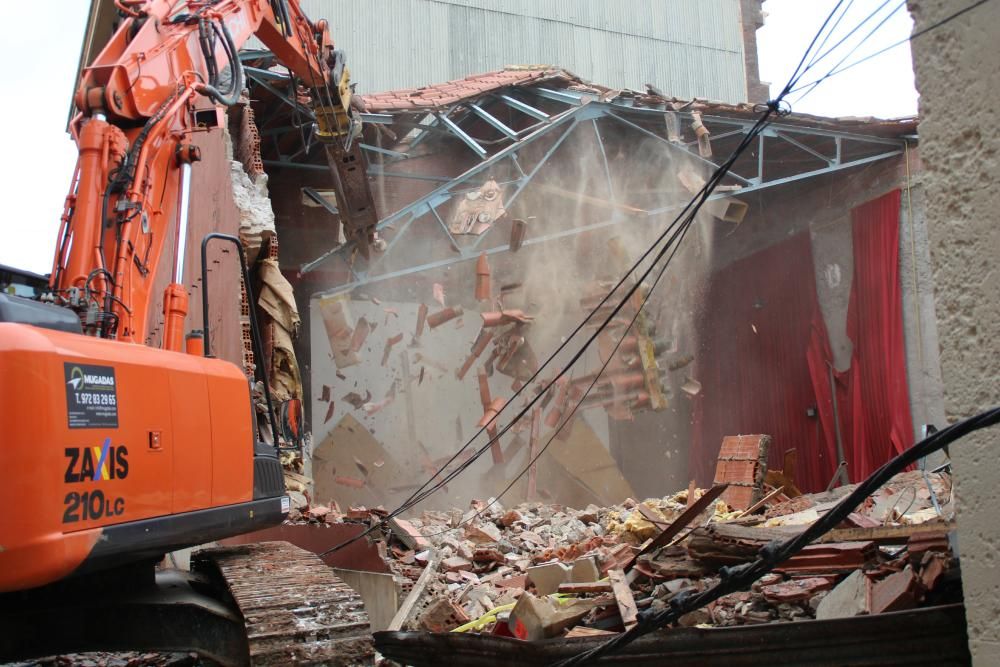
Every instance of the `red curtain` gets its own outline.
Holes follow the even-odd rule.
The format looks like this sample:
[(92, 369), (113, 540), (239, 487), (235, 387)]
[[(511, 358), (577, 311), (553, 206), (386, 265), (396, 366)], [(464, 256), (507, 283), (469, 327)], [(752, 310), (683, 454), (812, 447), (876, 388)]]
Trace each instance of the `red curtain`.
[[(827, 337), (817, 299), (809, 233), (804, 233), (734, 263), (715, 273), (709, 283), (698, 327), (700, 349), (696, 357), (695, 378), (702, 383), (702, 391), (695, 398), (689, 469), (700, 485), (711, 483), (722, 438), (727, 435), (763, 433), (772, 435), (768, 466), (781, 469), (784, 452), (795, 447), (798, 455), (796, 478), (803, 491), (825, 489), (837, 465), (826, 359), (830, 359)], [(822, 406), (817, 397), (827, 397)]]
[(899, 270), (899, 229), (900, 191), (896, 190), (852, 210), (854, 272), (847, 323), (848, 334), (853, 344), (847, 403), (843, 408), (842, 421), (849, 475), (852, 481), (858, 481), (872, 472), (890, 458), (911, 445), (914, 438), (908, 392), (902, 314), (902, 303)]
[(850, 481), (857, 482), (914, 442), (908, 392), (898, 263), (900, 194), (898, 190), (851, 210), (854, 266), (846, 331), (854, 344), (850, 369), (843, 372), (833, 371), (831, 350), (817, 298), (809, 234), (801, 234), (730, 265), (712, 275), (697, 326), (701, 345), (694, 371), (703, 388), (694, 401), (690, 473), (702, 486), (711, 482), (722, 437), (727, 435), (765, 433), (772, 436), (768, 466), (780, 468), (785, 451), (798, 449), (796, 479), (802, 491), (821, 491), (830, 481), (839, 462), (833, 397), (835, 391), (841, 438)]

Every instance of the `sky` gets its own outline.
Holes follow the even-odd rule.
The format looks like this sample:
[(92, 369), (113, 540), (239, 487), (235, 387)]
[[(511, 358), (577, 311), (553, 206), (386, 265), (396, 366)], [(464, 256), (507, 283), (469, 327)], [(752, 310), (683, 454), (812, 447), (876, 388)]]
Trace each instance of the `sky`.
[[(59, 222), (76, 161), (76, 149), (65, 128), (89, 5), (86, 0), (47, 0), (43, 17), (36, 2), (5, 2), (5, 20), (0, 23), (0, 60), (8, 64), (0, 71), (0, 89), (6, 91), (0, 110), (0, 126), (4, 131), (4, 158), (0, 163), (0, 178), (3, 212), (0, 216), (0, 263), (46, 274), (50, 271)], [(790, 97), (794, 111), (829, 116), (875, 116), (889, 118), (916, 114), (917, 104), (908, 43), (826, 81), (799, 102), (795, 94)], [(774, 96), (796, 67), (809, 42), (835, 4), (835, 0), (765, 0), (766, 23), (757, 33), (761, 80), (771, 82)], [(908, 36), (913, 25), (902, 1), (892, 0), (878, 16), (854, 36), (858, 40), (895, 7), (901, 7), (847, 63)], [(830, 46), (882, 3), (878, 0), (856, 0), (826, 47)], [(850, 40), (807, 73), (803, 84), (827, 73), (854, 43)]]

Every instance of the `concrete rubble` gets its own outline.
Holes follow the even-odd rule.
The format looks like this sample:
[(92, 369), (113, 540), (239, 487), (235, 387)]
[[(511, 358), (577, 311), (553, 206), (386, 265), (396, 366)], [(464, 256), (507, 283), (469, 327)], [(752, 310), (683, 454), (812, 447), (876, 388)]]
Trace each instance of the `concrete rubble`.
[[(718, 582), (720, 568), (752, 560), (763, 545), (794, 536), (855, 487), (789, 498), (764, 485), (764, 499), (749, 514), (721, 499), (719, 486), (694, 511), (689, 510), (708, 490), (694, 489), (640, 502), (630, 498), (615, 506), (575, 508), (533, 502), (507, 508), (493, 499), (473, 502), (467, 510), (427, 511), (403, 521), (395, 518), (377, 545), (406, 597), (391, 629), (485, 633), (529, 640), (623, 631), (645, 610), (665, 608), (675, 596), (704, 590)], [(681, 626), (720, 627), (873, 614), (961, 600), (956, 561), (947, 537), (954, 525), (950, 474), (913, 472), (901, 473), (871, 497), (844, 523), (752, 585), (751, 590), (733, 593), (681, 618)], [(291, 523), (374, 523), (386, 515), (384, 508), (340, 508), (335, 503), (292, 512)], [(655, 541), (665, 535), (677, 535), (665, 543)]]

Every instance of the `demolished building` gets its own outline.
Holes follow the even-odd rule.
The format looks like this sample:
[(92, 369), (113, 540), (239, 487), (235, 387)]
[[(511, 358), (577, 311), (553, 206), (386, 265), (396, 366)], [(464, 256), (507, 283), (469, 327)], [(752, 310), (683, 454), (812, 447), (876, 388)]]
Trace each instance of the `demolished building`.
[[(612, 628), (629, 627), (620, 581), (594, 582), (612, 570), (642, 574), (635, 593), (650, 606), (677, 593), (668, 582), (714, 577), (720, 548), (752, 553), (772, 534), (727, 533), (728, 520), (752, 518), (737, 527), (802, 513), (832, 500), (807, 495), (848, 488), (912, 442), (925, 425), (943, 423), (916, 120), (832, 119), (793, 113), (777, 119), (736, 164), (710, 201), (634, 335), (618, 352), (609, 338), (463, 476), (425, 505), (432, 508), (385, 541), (369, 566), (390, 577), (396, 605), (433, 576), (442, 588), (421, 604), (437, 604), (445, 623), (407, 626), (447, 631), (483, 619), (495, 607), (518, 604), (513, 596), (469, 594), (480, 584), (541, 594), (528, 569), (597, 555), (598, 578), (560, 582), (568, 592), (602, 599)], [(297, 84), (263, 51), (243, 53), (249, 93), (229, 116), (230, 146), (205, 144), (206, 175), (223, 183), (221, 200), (194, 207), (191, 234), (237, 230), (248, 244), (262, 290), (257, 306), (268, 316), (266, 360), (282, 396), (305, 399), (312, 439), (288, 476), (301, 523), (331, 533), (316, 551), (361, 534), (432, 474), (519, 390), (529, 396), (554, 372), (531, 376), (750, 130), (761, 107), (665, 96), (654, 85), (641, 92), (604, 86), (553, 66), (514, 67), (441, 83), (359, 96), (365, 126), (359, 176), (373, 182), (379, 219), (378, 238), (369, 257), (343, 238), (325, 164)], [(899, 497), (855, 518), (849, 546), (814, 550), (820, 568), (793, 569), (712, 610), (715, 626), (811, 618), (833, 590), (865, 591), (863, 613), (915, 607), (938, 588), (948, 567), (947, 517), (935, 502), (951, 497), (949, 477), (905, 478), (905, 511)], [(729, 485), (720, 507), (701, 516), (700, 538), (643, 560), (637, 553), (715, 483)], [(212, 261), (212, 339), (237, 340), (221, 333), (241, 322), (239, 281), (221, 269), (234, 259), (221, 251)], [(520, 517), (490, 510), (475, 540), (462, 524), (469, 499), (497, 497), (512, 480), (517, 483), (500, 502)], [(581, 523), (580, 535), (548, 531), (535, 543), (501, 546), (553, 521)], [(902, 530), (878, 539), (872, 521), (910, 526), (927, 519), (934, 549), (920, 548), (921, 531)], [(598, 369), (611, 357), (609, 370), (574, 418), (559, 426)], [(871, 605), (871, 589), (892, 579), (908, 602)], [(523, 480), (514, 478), (547, 439), (553, 444)], [(217, 355), (252, 366), (248, 351), (234, 344)], [(945, 613), (948, 646), (955, 647), (953, 607)], [(196, 277), (191, 277), (192, 313), (200, 310)], [(638, 538), (608, 538), (614, 525)], [(439, 535), (451, 529), (463, 535), (448, 545)], [(848, 569), (825, 559), (854, 558)], [(493, 631), (497, 615), (474, 629)], [(913, 616), (914, 628), (934, 624)]]
[[(474, 429), (490, 400), (481, 401), (475, 369), (500, 352), (483, 322), (496, 303), (476, 300), (477, 268), (486, 254), (496, 299), (535, 318), (518, 324), (535, 358), (544, 359), (587, 312), (584, 306), (626, 264), (614, 266), (616, 252), (633, 258), (705, 178), (706, 171), (738, 142), (753, 120), (754, 108), (611, 91), (549, 68), (509, 70), (415, 90), (364, 97), (367, 112), (384, 120), (371, 129), (372, 166), (384, 250), (368, 262), (330, 241), (329, 226), (337, 223), (320, 183), (322, 164), (266, 160), (288, 274), (294, 273), (301, 304), (310, 296), (309, 342), (299, 349), (310, 356), (312, 424), (317, 447), (346, 413), (370, 430), (397, 461), (414, 455), (405, 442), (430, 461), (451, 453)], [(640, 495), (684, 486), (691, 477), (707, 485), (723, 436), (749, 431), (772, 434), (771, 467), (780, 469), (789, 450), (797, 452), (797, 478), (804, 491), (822, 490), (836, 474), (841, 481), (860, 479), (889, 452), (870, 448), (891, 440), (869, 429), (893, 431), (897, 448), (925, 423), (932, 423), (935, 387), (925, 371), (934, 329), (924, 309), (921, 320), (903, 320), (902, 303), (927, 298), (925, 249), (910, 236), (922, 234), (919, 191), (909, 191), (920, 171), (913, 121), (832, 120), (793, 115), (783, 118), (734, 169), (681, 258), (686, 263), (655, 308), (654, 333), (665, 401), (660, 410), (586, 409), (571, 439), (597, 439), (595, 469), (614, 459), (622, 477), (615, 482), (579, 469), (569, 473), (589, 491), (565, 501), (611, 503), (635, 486)], [(508, 397), (523, 378), (491, 370), (490, 397)], [(459, 306), (454, 321), (418, 333), (422, 308), (432, 313)], [(894, 355), (883, 357), (870, 351), (875, 331), (888, 331)], [(885, 427), (867, 421), (860, 403), (885, 405)], [(875, 297), (898, 303), (882, 321)], [(900, 258), (900, 270), (890, 273), (878, 269)], [(351, 337), (360, 321), (366, 335)], [(443, 416), (414, 421), (413, 414)]]

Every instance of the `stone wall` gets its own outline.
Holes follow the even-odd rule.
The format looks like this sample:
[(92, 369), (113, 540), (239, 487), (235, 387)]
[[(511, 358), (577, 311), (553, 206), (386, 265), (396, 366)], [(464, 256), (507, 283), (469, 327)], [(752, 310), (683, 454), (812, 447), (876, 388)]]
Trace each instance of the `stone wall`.
[[(1000, 193), (995, 184), (1000, 163), (1000, 135), (996, 133), (997, 110), (1000, 105), (1000, 70), (997, 66), (996, 34), (1000, 31), (1000, 4), (988, 3), (912, 42), (917, 86), (920, 93), (920, 131), (927, 195), (927, 212), (947, 418), (951, 422), (1000, 403), (1000, 271), (997, 267), (1000, 233), (996, 212), (1000, 209)], [(970, 645), (976, 665), (1000, 665), (1000, 598), (997, 594), (1000, 535), (995, 514), (1000, 503), (1000, 468), (996, 465), (1000, 433), (995, 429), (973, 435), (951, 448), (959, 498), (959, 536)], [(917, 31), (971, 4), (964, 0), (909, 0)]]

